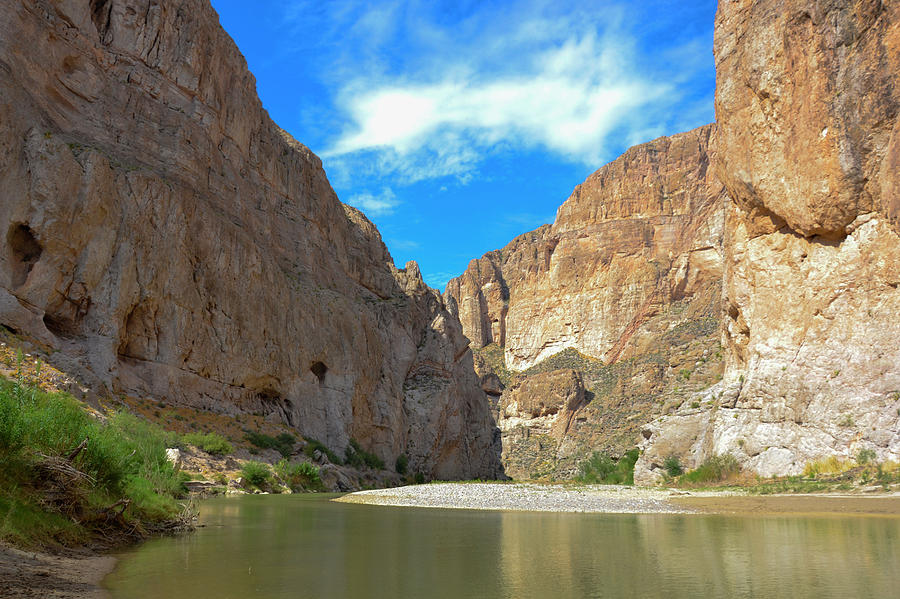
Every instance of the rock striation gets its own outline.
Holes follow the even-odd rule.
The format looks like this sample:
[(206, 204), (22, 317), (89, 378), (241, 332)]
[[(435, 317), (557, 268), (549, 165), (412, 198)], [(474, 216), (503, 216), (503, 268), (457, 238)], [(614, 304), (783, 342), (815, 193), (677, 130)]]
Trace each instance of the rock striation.
[(444, 295), (457, 310), (464, 331), (476, 348), (496, 343), (504, 348), (506, 367), (522, 371), (569, 347), (609, 363), (628, 356), (632, 339), (642, 325), (669, 303), (691, 296), (712, 282), (722, 280), (722, 187), (709, 168), (715, 127), (711, 125), (629, 149), (623, 156), (592, 174), (559, 208), (554, 223), (517, 237), (501, 250), (490, 252), (471, 262), (465, 273), (449, 282)]
[(441, 478), (492, 477), (500, 473), (498, 440), (460, 325), (437, 292), (425, 286), (415, 262), (398, 271), (373, 224), (360, 212), (339, 202), (317, 157), (272, 123), (257, 97), (253, 76), (207, 0), (15, 0), (3, 8), (0, 27), (0, 323), (50, 350), (55, 363), (116, 394), (130, 394), (229, 413), (262, 412), (341, 452), (351, 437), (392, 465), (398, 454), (408, 454), (410, 470)]
[[(709, 168), (714, 156), (715, 125), (639, 145), (588, 177), (559, 208), (555, 222), (520, 236), (503, 248), (472, 261), (464, 274), (448, 283), (444, 296), (477, 350), (476, 367), (486, 384), (492, 374), (505, 374), (509, 386), (498, 400), (498, 422), (503, 434), (503, 461), (508, 474), (517, 477), (574, 475), (577, 462), (596, 449), (618, 454), (637, 444), (642, 423), (686, 400), (685, 390), (718, 381), (722, 364), (718, 332), (723, 264), (724, 190)], [(564, 411), (535, 415), (521, 407), (580, 392), (586, 396)]]
[(715, 48), (717, 83), (718, 152), (714, 170), (732, 198), (727, 207), (723, 342), (728, 362), (724, 381), (705, 394), (714, 407), (654, 421), (645, 432), (650, 438), (637, 468), (636, 481), (651, 482), (658, 479), (658, 466), (667, 455), (679, 455), (688, 467), (716, 454), (733, 453), (745, 467), (763, 476), (801, 473), (806, 462), (832, 455), (853, 457), (862, 449), (874, 451), (878, 460), (900, 459), (900, 364), (898, 357), (900, 294), (900, 244), (897, 209), (900, 204), (900, 89), (895, 85), (900, 69), (900, 4), (874, 0), (814, 3), (773, 1), (720, 3), (716, 21)]

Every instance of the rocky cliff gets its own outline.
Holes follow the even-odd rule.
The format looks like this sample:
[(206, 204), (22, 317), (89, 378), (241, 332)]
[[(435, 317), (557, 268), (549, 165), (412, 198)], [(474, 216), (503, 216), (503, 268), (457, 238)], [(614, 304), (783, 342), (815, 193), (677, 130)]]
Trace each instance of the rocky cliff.
[(554, 223), (518, 237), (501, 250), (491, 252), (471, 262), (466, 272), (448, 283), (444, 298), (453, 298), (465, 333), (477, 348), (494, 342), (504, 347), (506, 367), (522, 371), (567, 348), (611, 363), (628, 355), (628, 346), (637, 330), (663, 306), (688, 296), (721, 277), (722, 188), (710, 171), (710, 141), (716, 128), (710, 125), (690, 132), (657, 140), (628, 150), (623, 156), (592, 174), (559, 208)]
[(425, 286), (414, 262), (397, 271), (373, 224), (337, 199), (316, 156), (277, 127), (262, 108), (246, 63), (206, 0), (12, 0), (0, 15), (0, 221), (4, 246), (0, 254), (0, 323), (48, 349), (55, 363), (116, 394), (138, 395), (215, 411), (265, 413), (341, 452), (352, 437), (391, 464), (399, 454), (409, 454), (410, 469), (443, 478), (490, 477), (499, 473), (499, 450), (487, 405), (472, 369), (472, 356), (457, 320), (446, 310), (441, 295)]
[(714, 454), (731, 453), (747, 468), (762, 475), (801, 473), (806, 462), (831, 455), (854, 457), (862, 449), (874, 451), (878, 460), (900, 458), (900, 321), (900, 239), (897, 232), (900, 201), (900, 55), (900, 4), (878, 0), (817, 2), (720, 2), (716, 23), (718, 154), (714, 170), (732, 198), (727, 207), (723, 337), (728, 364), (724, 382), (706, 393), (711, 408), (680, 413), (653, 423), (645, 433), (650, 437), (637, 469), (636, 480), (655, 481), (665, 455), (678, 455), (691, 467)]
[[(481, 355), (477, 365), (487, 384), (491, 373), (510, 371), (497, 411), (504, 440), (504, 462), (509, 473), (518, 478), (539, 475), (571, 476), (578, 460), (597, 448), (621, 453), (638, 442), (640, 425), (653, 416), (685, 401), (685, 391), (713, 383), (722, 372), (718, 332), (722, 270), (723, 188), (710, 170), (716, 128), (712, 125), (635, 147), (586, 179), (559, 208), (555, 223), (518, 237), (504, 248), (472, 261), (464, 274), (448, 283), (444, 299), (459, 315), (463, 328)], [(524, 395), (543, 395), (550, 380), (556, 397), (586, 395), (586, 401), (564, 402), (571, 407), (536, 416), (531, 409), (518, 409), (542, 398), (524, 399)], [(562, 367), (579, 371), (577, 380), (562, 371), (545, 380), (547, 370)], [(522, 381), (529, 375), (541, 375), (542, 383)], [(553, 423), (559, 414), (565, 414), (565, 428)]]

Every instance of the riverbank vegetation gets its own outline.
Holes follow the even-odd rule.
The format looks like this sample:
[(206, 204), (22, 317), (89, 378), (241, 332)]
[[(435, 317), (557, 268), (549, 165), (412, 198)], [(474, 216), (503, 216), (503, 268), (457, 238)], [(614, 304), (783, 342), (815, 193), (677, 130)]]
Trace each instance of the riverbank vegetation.
[(49, 393), (23, 383), (0, 379), (0, 490), (0, 538), (22, 546), (64, 546), (88, 543), (113, 544), (159, 532), (186, 527), (191, 517), (185, 498), (184, 479), (166, 459), (166, 449), (170, 444), (169, 434), (127, 413), (117, 413), (97, 417), (89, 415), (81, 404), (65, 393)]
[(640, 454), (637, 448), (625, 452), (619, 459), (600, 452), (594, 452), (591, 457), (579, 464), (579, 473), (575, 481), (586, 484), (613, 484), (634, 485), (634, 466)]

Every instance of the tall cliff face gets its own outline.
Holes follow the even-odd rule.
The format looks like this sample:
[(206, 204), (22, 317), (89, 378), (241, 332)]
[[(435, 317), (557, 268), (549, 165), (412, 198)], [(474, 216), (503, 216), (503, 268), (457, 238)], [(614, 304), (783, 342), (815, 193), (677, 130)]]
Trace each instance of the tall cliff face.
[(640, 326), (667, 304), (691, 295), (721, 277), (722, 187), (709, 170), (713, 125), (635, 147), (587, 178), (559, 208), (555, 223), (518, 237), (504, 248), (472, 261), (464, 274), (448, 283), (444, 297), (454, 299), (464, 331), (477, 348), (496, 342), (504, 347), (506, 367), (522, 371), (567, 348), (611, 363), (628, 355), (629, 342)]
[(445, 308), (442, 297), (424, 284), (414, 262), (397, 271), (374, 226), (359, 212), (338, 202), (317, 157), (273, 124), (257, 99), (253, 75), (206, 0), (15, 0), (0, 15), (0, 221), (4, 246), (0, 254), (0, 322), (50, 349), (55, 362), (116, 393), (140, 394), (213, 410), (265, 412), (340, 450), (353, 438), (388, 461), (407, 452), (411, 468), (444, 478), (494, 476), (500, 468), (493, 424), (472, 369), (472, 356), (457, 320)]
[[(489, 370), (514, 372), (497, 403), (497, 415), (503, 438), (503, 458), (507, 473), (520, 479), (537, 475), (572, 476), (578, 461), (595, 449), (618, 453), (635, 446), (640, 438), (640, 427), (655, 415), (672, 410), (684, 403), (687, 391), (710, 385), (719, 379), (722, 364), (718, 333), (723, 262), (724, 191), (710, 169), (716, 128), (712, 125), (638, 146), (590, 176), (559, 208), (555, 222), (514, 239), (508, 246), (471, 262), (465, 274), (449, 282), (444, 297), (458, 313), (464, 330), (480, 353), (477, 365), (489, 391), (496, 394)], [(547, 409), (533, 411), (536, 402), (549, 402)]]
[(900, 458), (900, 363), (897, 359), (900, 334), (900, 243), (897, 212), (900, 199), (900, 91), (895, 84), (900, 70), (900, 4), (878, 1), (812, 3), (761, 1), (720, 2), (716, 23), (718, 154), (715, 170), (733, 200), (728, 207), (726, 234), (724, 342), (729, 366), (714, 409), (654, 422), (646, 451), (638, 465), (638, 480), (653, 481), (656, 466), (666, 454), (682, 455), (691, 466), (713, 454), (732, 453), (747, 467), (763, 475), (799, 473), (807, 461), (830, 455), (852, 457), (861, 449), (875, 450), (879, 460)]

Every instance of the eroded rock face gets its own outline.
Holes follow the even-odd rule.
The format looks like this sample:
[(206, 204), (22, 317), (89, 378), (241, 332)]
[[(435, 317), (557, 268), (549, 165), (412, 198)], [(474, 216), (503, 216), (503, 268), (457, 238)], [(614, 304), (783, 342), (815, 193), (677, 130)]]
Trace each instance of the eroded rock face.
[(873, 0), (857, 2), (721, 2), (716, 24), (718, 151), (715, 169), (734, 201), (728, 208), (726, 234), (724, 343), (729, 364), (723, 384), (705, 394), (715, 400), (715, 409), (681, 413), (653, 423), (646, 431), (652, 436), (637, 467), (636, 481), (653, 482), (664, 455), (677, 454), (691, 467), (714, 454), (733, 453), (746, 467), (763, 475), (800, 473), (806, 462), (831, 455), (852, 457), (861, 449), (874, 450), (879, 460), (900, 458), (900, 364), (898, 356), (900, 293), (900, 241), (897, 224), (900, 130), (900, 5)]
[(390, 463), (401, 453), (408, 453), (411, 470), (442, 478), (491, 477), (499, 473), (498, 442), (461, 328), (438, 293), (425, 286), (414, 262), (397, 271), (372, 222), (337, 199), (316, 156), (273, 124), (257, 99), (253, 75), (206, 0), (119, 0), (75, 1), (25, 0), (8, 3), (0, 17), (0, 224), (4, 249), (0, 253), (0, 322), (52, 350), (54, 361), (113, 392), (159, 398), (217, 411), (262, 411), (341, 452), (351, 437)]
[[(492, 372), (509, 378), (497, 409), (503, 442), (503, 460), (507, 473), (520, 479), (534, 476), (571, 477), (577, 472), (577, 462), (596, 450), (618, 455), (639, 443), (641, 426), (655, 415), (678, 408), (687, 398), (686, 389), (702, 388), (718, 380), (723, 369), (718, 337), (723, 260), (722, 237), (724, 222), (723, 188), (709, 170), (716, 127), (712, 125), (638, 146), (590, 176), (559, 209), (555, 223), (517, 237), (504, 248), (472, 261), (465, 274), (449, 282), (444, 296), (451, 310), (457, 310), (465, 332), (477, 349), (476, 368), (484, 378)], [(561, 420), (557, 413), (532, 413), (531, 407), (561, 394), (544, 388), (550, 380), (554, 388), (585, 388), (585, 398)], [(563, 384), (558, 377), (575, 370), (580, 383)]]
[(553, 471), (558, 461), (573, 449), (572, 444), (563, 444), (567, 434), (574, 424), (577, 412), (587, 404), (584, 384), (580, 372), (570, 369), (561, 369), (524, 378), (504, 392), (500, 401), (498, 422), (503, 438), (503, 458), (506, 474), (516, 479), (527, 479), (542, 471)]
[(588, 178), (559, 209), (555, 223), (518, 237), (504, 248), (472, 261), (464, 274), (448, 283), (444, 298), (454, 298), (464, 332), (478, 348), (495, 342), (504, 347), (506, 367), (522, 371), (565, 349), (574, 348), (583, 354), (613, 362), (628, 355), (628, 344), (635, 332), (664, 306), (687, 296), (722, 278), (722, 187), (709, 171), (713, 125), (635, 147)]

